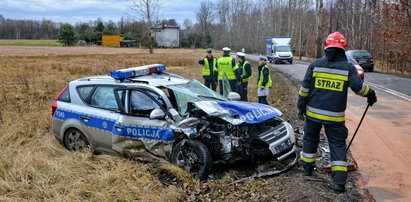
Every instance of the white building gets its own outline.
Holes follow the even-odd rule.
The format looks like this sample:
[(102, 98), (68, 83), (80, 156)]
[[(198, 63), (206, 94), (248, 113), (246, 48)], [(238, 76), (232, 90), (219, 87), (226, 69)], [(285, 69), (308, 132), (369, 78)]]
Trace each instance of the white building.
[(179, 47), (179, 27), (177, 26), (169, 26), (165, 25), (165, 26), (160, 25), (156, 25), (156, 26), (151, 28), (152, 34), (155, 37), (158, 47)]

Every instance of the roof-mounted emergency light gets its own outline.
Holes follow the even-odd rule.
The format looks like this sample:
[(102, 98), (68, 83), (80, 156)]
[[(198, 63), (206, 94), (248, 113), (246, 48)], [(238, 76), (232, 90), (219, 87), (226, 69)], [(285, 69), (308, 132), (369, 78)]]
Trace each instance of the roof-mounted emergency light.
[(112, 77), (115, 79), (121, 80), (134, 77), (140, 76), (149, 75), (153, 73), (157, 73), (158, 74), (163, 72), (164, 70), (165, 72), (166, 66), (163, 64), (152, 64), (150, 65), (142, 66), (129, 68), (125, 69), (117, 70), (111, 72), (110, 75)]

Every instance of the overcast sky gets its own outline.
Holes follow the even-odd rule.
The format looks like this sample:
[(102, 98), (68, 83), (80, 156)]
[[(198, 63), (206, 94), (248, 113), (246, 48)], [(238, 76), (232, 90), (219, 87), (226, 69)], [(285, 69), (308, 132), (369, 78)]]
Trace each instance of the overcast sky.
[[(65, 22), (72, 23), (93, 21), (100, 17), (105, 21), (112, 20), (115, 22), (119, 21), (122, 16), (126, 19), (129, 17), (129, 8), (130, 4), (129, 0), (0, 0), (0, 12), (5, 18), (16, 19), (34, 19), (38, 20), (45, 19), (49, 19), (55, 22)], [(161, 19), (176, 19), (181, 26), (184, 19), (189, 18), (194, 22), (196, 21), (195, 13), (199, 9), (200, 1), (186, 0), (163, 0)]]

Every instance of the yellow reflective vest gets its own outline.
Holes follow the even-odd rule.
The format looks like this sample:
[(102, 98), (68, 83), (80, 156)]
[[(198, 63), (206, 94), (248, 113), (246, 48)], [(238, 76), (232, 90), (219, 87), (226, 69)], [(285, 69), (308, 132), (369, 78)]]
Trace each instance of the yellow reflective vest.
[[(262, 87), (263, 86), (262, 84), (264, 79), (264, 75), (263, 73), (264, 69), (267, 69), (268, 71), (269, 72), (269, 69), (267, 65), (264, 65), (261, 70), (260, 72), (258, 84), (258, 88)], [(271, 78), (270, 73), (268, 73), (268, 80), (264, 87), (270, 87), (272, 86), (272, 82)]]
[[(242, 67), (242, 74), (243, 76), (247, 74), (245, 68), (246, 64), (250, 64), (249, 63), (248, 61), (245, 61), (242, 66), (241, 69)], [(242, 81), (243, 82), (248, 82), (251, 78), (251, 76), (247, 78), (243, 78)]]
[(223, 78), (224, 72), (229, 80), (236, 80), (235, 71), (238, 67), (236, 64), (233, 68), (232, 64), (233, 58), (232, 58), (228, 56), (224, 56), (218, 59), (218, 80), (222, 80)]
[[(210, 73), (210, 68), (208, 60), (207, 56), (206, 58), (205, 56), (203, 60), (204, 62), (202, 71), (202, 75), (205, 76), (210, 76), (211, 72)], [(212, 60), (213, 58), (213, 65), (212, 67), (213, 71), (218, 71), (216, 67), (217, 63), (217, 59), (213, 57)]]

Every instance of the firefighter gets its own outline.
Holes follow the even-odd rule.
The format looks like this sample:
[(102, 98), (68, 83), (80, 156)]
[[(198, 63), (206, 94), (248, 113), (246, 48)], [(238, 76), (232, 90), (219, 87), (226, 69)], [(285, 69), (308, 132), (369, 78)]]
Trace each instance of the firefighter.
[(224, 74), (226, 75), (228, 82), (232, 92), (237, 92), (238, 94), (237, 82), (240, 78), (240, 74), (235, 70), (239, 67), (236, 64), (236, 63), (234, 58), (230, 57), (230, 53), (231, 49), (227, 47), (222, 48), (223, 53), (223, 57), (219, 58), (217, 64), (218, 75), (218, 79), (220, 90), (220, 94), (226, 96), (228, 93), (228, 89), (224, 90), (225, 86), (223, 82)]
[(344, 192), (347, 176), (346, 145), (346, 139), (348, 135), (348, 131), (345, 125), (345, 112), (347, 100), (347, 92), (349, 87), (358, 95), (369, 98), (367, 101), (371, 107), (377, 100), (374, 90), (364, 83), (358, 75), (356, 68), (350, 63), (348, 63), (345, 53), (346, 45), (345, 37), (339, 32), (334, 32), (327, 37), (325, 43), (325, 57), (315, 60), (308, 68), (300, 87), (297, 105), (299, 110), (299, 118), (305, 121), (303, 144), (303, 150), (301, 154), (301, 158), (303, 162), (304, 175), (308, 176), (312, 175), (314, 170), (317, 150), (319, 142), (319, 136), (321, 128), (324, 127), (329, 144), (331, 157), (332, 175), (333, 184), (332, 189), (339, 192)]
[(248, 101), (247, 95), (248, 93), (248, 82), (251, 78), (252, 72), (251, 68), (251, 64), (247, 61), (245, 59), (245, 53), (241, 52), (237, 52), (236, 57), (237, 55), (238, 69), (235, 71), (239, 71), (240, 77), (241, 80), (238, 82), (238, 86), (241, 98), (241, 101)]
[(198, 61), (199, 64), (203, 65), (202, 72), (203, 77), (204, 81), (204, 85), (209, 88), (215, 91), (216, 91), (217, 81), (217, 58), (213, 57), (212, 52), (213, 50), (210, 48), (209, 47), (206, 51), (206, 57), (205, 57)]
[(258, 95), (258, 102), (263, 104), (267, 104), (268, 105), (266, 98), (267, 97), (269, 93), (269, 89), (272, 85), (272, 82), (270, 74), (269, 67), (266, 65), (267, 59), (266, 57), (260, 56), (260, 58), (258, 64), (259, 64), (258, 69), (258, 81), (257, 85), (258, 87), (257, 91)]

